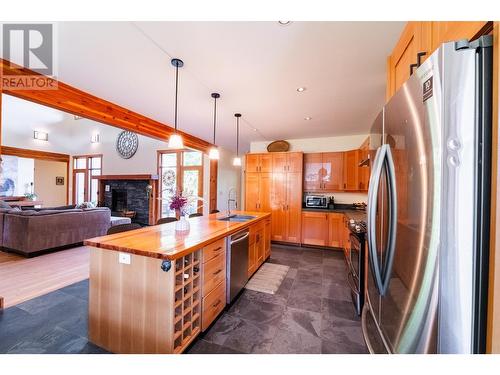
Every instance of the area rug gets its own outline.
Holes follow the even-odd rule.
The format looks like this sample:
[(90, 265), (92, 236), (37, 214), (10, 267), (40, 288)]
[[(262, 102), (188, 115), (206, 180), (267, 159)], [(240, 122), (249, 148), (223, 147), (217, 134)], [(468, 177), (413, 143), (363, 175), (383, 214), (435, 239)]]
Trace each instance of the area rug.
[(271, 294), (275, 294), (279, 288), (283, 280), (286, 276), (290, 267), (283, 265), (268, 263), (264, 263), (256, 273), (252, 277), (248, 282), (245, 287), (247, 289), (260, 292)]

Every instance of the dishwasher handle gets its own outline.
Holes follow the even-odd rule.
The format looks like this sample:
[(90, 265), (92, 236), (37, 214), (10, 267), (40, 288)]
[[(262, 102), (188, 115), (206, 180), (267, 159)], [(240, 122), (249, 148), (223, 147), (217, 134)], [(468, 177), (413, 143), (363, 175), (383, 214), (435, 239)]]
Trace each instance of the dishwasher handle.
[(230, 245), (236, 244), (243, 241), (244, 240), (249, 237), (249, 232), (247, 232), (242, 236), (237, 238), (237, 239), (230, 241)]

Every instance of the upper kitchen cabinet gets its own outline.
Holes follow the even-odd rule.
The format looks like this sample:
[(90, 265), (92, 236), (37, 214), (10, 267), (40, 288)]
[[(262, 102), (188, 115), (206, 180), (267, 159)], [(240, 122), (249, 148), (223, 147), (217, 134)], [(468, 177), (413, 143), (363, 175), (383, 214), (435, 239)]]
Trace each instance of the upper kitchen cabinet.
[(272, 157), (270, 153), (263, 153), (261, 154), (247, 154), (246, 159), (246, 172), (272, 172)]
[(303, 152), (278, 152), (276, 153), (272, 153), (272, 170), (274, 173), (285, 172), (302, 172), (303, 162)]
[(482, 21), (467, 22), (465, 21), (427, 21), (423, 22), (417, 21), (408, 22), (392, 52), (387, 61), (387, 78), (386, 97), (387, 102), (401, 86), (410, 76), (417, 67), (439, 47), (442, 43), (452, 41), (463, 39), (473, 40), (482, 35), (490, 33), (492, 29), (492, 22)]
[(246, 210), (265, 212), (271, 212), (271, 184), (272, 182), (270, 173), (247, 172), (245, 178), (246, 193), (245, 206)]
[(358, 164), (358, 150), (352, 150), (344, 153), (344, 180), (343, 189), (349, 191), (355, 191), (359, 190), (359, 186), (358, 181), (359, 181)]
[(424, 57), (429, 54), (429, 49), (428, 42), (429, 38), (428, 33), (428, 23), (413, 21), (408, 22), (391, 54), (388, 58), (387, 63), (387, 78), (386, 99), (388, 100), (410, 76), (415, 68), (423, 61)]
[(344, 156), (344, 152), (331, 152), (329, 153), (312, 153), (304, 155), (304, 191), (312, 192), (327, 191), (339, 191), (343, 190), (343, 173), (344, 165), (343, 160)]

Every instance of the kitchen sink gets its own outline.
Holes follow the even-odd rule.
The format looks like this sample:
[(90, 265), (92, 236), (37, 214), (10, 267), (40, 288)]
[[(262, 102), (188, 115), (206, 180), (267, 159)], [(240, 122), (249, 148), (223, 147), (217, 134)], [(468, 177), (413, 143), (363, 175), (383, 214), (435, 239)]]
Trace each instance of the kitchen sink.
[(239, 222), (245, 222), (251, 220), (255, 218), (255, 216), (245, 215), (232, 215), (216, 219), (220, 221)]

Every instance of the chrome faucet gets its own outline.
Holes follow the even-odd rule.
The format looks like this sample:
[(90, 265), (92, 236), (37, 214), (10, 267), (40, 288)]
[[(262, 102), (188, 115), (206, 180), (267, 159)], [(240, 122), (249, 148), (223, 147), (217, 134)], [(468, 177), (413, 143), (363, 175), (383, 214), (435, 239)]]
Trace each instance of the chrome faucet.
[[(234, 202), (235, 210), (237, 207), (237, 192), (235, 188), (233, 187), (231, 188), (230, 188), (228, 192), (227, 211), (227, 216), (229, 217), (231, 216), (230, 203), (233, 202)], [(234, 190), (234, 198), (231, 198), (231, 192), (233, 192)]]

